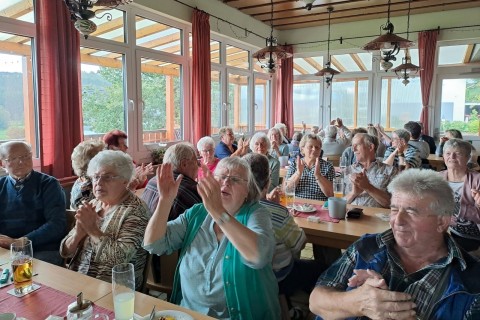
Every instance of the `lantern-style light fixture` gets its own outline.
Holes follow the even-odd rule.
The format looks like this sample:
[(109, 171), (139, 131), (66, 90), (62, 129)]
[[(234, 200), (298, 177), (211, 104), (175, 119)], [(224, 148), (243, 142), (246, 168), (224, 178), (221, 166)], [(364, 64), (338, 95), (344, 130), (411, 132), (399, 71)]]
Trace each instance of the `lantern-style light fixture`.
[(271, 0), (271, 17), (270, 22), (271, 30), (270, 37), (266, 38), (266, 47), (256, 52), (252, 56), (257, 60), (261, 67), (261, 68), (266, 69), (268, 73), (275, 73), (278, 66), (278, 62), (279, 60), (292, 57), (292, 54), (286, 51), (277, 45), (277, 39), (273, 35), (273, 0)]
[[(403, 79), (402, 82), (405, 86), (410, 82), (409, 80), (410, 76), (418, 73), (421, 68), (411, 63), (411, 58), (408, 47), (405, 50), (405, 55), (402, 60), (402, 64), (397, 67), (393, 69), (395, 73), (399, 79)], [(411, 0), (408, 0), (407, 26), (407, 40), (409, 37), (410, 15), (410, 4)]]
[(340, 73), (340, 72), (336, 70), (331, 67), (331, 58), (329, 52), (330, 37), (331, 17), (331, 12), (333, 11), (333, 7), (329, 6), (327, 9), (328, 13), (328, 30), (327, 51), (327, 61), (325, 64), (324, 68), (316, 73), (314, 74), (317, 76), (323, 76), (327, 85), (327, 88), (331, 84), (334, 76)]
[[(64, 0), (65, 3), (70, 12), (71, 18), (75, 22), (74, 25), (77, 30), (87, 39), (88, 35), (96, 31), (97, 27), (95, 23), (89, 19), (91, 19), (96, 16), (96, 12), (100, 10), (105, 10), (112, 9), (118, 6), (124, 4), (128, 4), (134, 0)], [(93, 11), (93, 6), (97, 6), (108, 7), (99, 9), (97, 11)], [(107, 13), (107, 20), (111, 21), (112, 17), (111, 14)]]
[(385, 25), (381, 26), (381, 29), (388, 32), (367, 43), (363, 48), (363, 50), (372, 51), (381, 50), (381, 67), (387, 72), (393, 65), (392, 61), (397, 61), (395, 56), (399, 53), (400, 49), (404, 49), (412, 46), (414, 43), (395, 34), (394, 33), (394, 25), (390, 21), (390, 4), (391, 0), (388, 0), (388, 4), (387, 21)]

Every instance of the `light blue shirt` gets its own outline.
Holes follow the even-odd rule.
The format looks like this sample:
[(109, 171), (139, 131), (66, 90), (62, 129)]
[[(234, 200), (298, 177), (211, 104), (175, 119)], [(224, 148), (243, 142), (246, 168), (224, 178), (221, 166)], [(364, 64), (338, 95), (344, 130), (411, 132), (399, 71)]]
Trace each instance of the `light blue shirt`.
[[(223, 274), (222, 270), (225, 251), (228, 241), (225, 236), (219, 243), (213, 229), (214, 222), (211, 216), (207, 215), (190, 247), (186, 248), (186, 253), (179, 267), (179, 273), (181, 281), (183, 298), (180, 305), (187, 308), (210, 316), (219, 319), (229, 319), (229, 314), (227, 309), (224, 286), (229, 284), (223, 282)], [(270, 216), (267, 210), (262, 207), (251, 214), (247, 226), (258, 235), (258, 247), (260, 259), (257, 263), (252, 263), (242, 259), (243, 263), (247, 266), (256, 269), (261, 268), (271, 262), (275, 245)], [(162, 255), (170, 253), (181, 248), (186, 234), (187, 226), (187, 221), (183, 213), (177, 219), (168, 222), (166, 236), (149, 245), (143, 247), (151, 253)]]

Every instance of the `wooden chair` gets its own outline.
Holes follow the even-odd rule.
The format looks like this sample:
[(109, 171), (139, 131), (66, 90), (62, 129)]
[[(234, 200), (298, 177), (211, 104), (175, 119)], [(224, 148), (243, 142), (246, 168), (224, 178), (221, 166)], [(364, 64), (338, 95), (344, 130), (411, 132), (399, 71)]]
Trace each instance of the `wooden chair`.
[(153, 290), (165, 293), (167, 294), (167, 300), (170, 300), (173, 288), (173, 282), (174, 276), (178, 261), (178, 250), (169, 255), (164, 255), (160, 256), (160, 281), (158, 282), (155, 281), (153, 263), (152, 259), (153, 255), (151, 254), (149, 255), (147, 263), (144, 277), (145, 281), (143, 287), (143, 292), (148, 294), (148, 290)]
[(334, 167), (339, 167), (339, 166), (341, 155), (331, 155), (330, 156), (326, 156), (325, 155), (324, 160), (331, 162)]

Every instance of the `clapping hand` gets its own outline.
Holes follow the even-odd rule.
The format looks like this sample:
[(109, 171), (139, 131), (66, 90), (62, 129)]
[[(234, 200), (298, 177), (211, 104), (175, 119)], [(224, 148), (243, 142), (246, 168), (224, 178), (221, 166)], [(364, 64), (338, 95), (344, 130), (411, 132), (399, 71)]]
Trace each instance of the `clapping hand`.
[(76, 232), (77, 236), (82, 237), (87, 235), (92, 235), (97, 233), (100, 231), (98, 225), (98, 215), (95, 210), (94, 206), (86, 201), (83, 202), (78, 208), (75, 215), (76, 223)]
[(158, 166), (156, 174), (157, 178), (157, 187), (159, 194), (159, 198), (161, 198), (173, 202), (173, 201), (177, 195), (178, 191), (183, 175), (181, 174), (174, 180), (173, 169), (172, 164), (168, 163), (165, 163)]
[(221, 194), (221, 190), (220, 183), (215, 179), (213, 175), (206, 166), (202, 164), (202, 168), (204, 176), (198, 183), (197, 188), (199, 194), (207, 211), (211, 214), (213, 212), (220, 213), (225, 211), (222, 203)]
[[(348, 286), (352, 288), (358, 287), (362, 285), (366, 282), (367, 279), (370, 279), (377, 280), (377, 287), (381, 289), (388, 290), (388, 287), (382, 275), (373, 270), (369, 269), (353, 269), (354, 275), (348, 279)], [(373, 281), (372, 284), (374, 283)]]

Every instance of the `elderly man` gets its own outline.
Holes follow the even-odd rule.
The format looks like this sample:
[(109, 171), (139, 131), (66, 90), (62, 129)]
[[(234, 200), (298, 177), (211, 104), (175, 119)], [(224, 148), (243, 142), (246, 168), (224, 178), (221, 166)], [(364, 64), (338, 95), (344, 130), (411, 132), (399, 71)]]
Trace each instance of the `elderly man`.
[(66, 208), (65, 195), (59, 183), (55, 178), (33, 170), (32, 152), (31, 147), (27, 143), (14, 141), (0, 145), (0, 157), (2, 164), (8, 171), (8, 175), (0, 178), (0, 247), (9, 249), (12, 242), (23, 237), (32, 241), (34, 257), (55, 264), (60, 265), (63, 261), (59, 253), (60, 243), (66, 232), (66, 219), (65, 212)]
[(387, 191), (387, 186), (398, 172), (398, 168), (387, 165), (376, 159), (376, 151), (380, 142), (377, 137), (364, 133), (357, 133), (354, 137), (352, 143), (352, 148), (357, 162), (349, 166), (345, 170), (345, 190), (347, 202), (355, 205), (375, 207), (383, 207), (388, 208), (390, 205), (390, 195)]
[(421, 166), (421, 160), (419, 150), (413, 146), (408, 143), (410, 139), (410, 133), (406, 130), (402, 129), (398, 129), (392, 133), (392, 146), (388, 147), (385, 153), (383, 162), (386, 164), (391, 165), (398, 167), (407, 169), (412, 168), (417, 168)]
[[(171, 163), (173, 168), (174, 178), (177, 179), (179, 175), (183, 176), (180, 185), (169, 214), (168, 221), (173, 220), (197, 203), (201, 203), (202, 200), (197, 190), (197, 183), (195, 180), (198, 174), (198, 164), (194, 147), (191, 144), (182, 142), (169, 147), (164, 154), (163, 163)], [(146, 203), (152, 213), (155, 212), (159, 199), (159, 193), (157, 187), (157, 175), (149, 180), (145, 189), (141, 197)], [(153, 254), (152, 261), (153, 274), (156, 282), (160, 282), (160, 257)]]
[[(174, 220), (187, 209), (191, 208), (194, 204), (202, 202), (201, 198), (197, 191), (197, 183), (195, 180), (198, 173), (198, 164), (195, 149), (188, 143), (179, 143), (169, 147), (166, 151), (164, 155), (163, 163), (168, 163), (172, 164), (175, 180), (179, 175), (183, 175), (180, 185), (178, 193), (171, 208), (168, 220)], [(157, 206), (158, 200), (157, 177), (155, 176), (149, 180), (145, 189), (141, 197), (146, 203), (152, 213), (154, 212)]]
[(433, 170), (410, 169), (400, 174), (391, 183), (387, 189), (392, 193), (390, 220), (391, 229), (379, 234), (365, 235), (347, 249), (343, 256), (321, 275), (310, 297), (310, 308), (312, 312), (324, 318), (345, 318), (356, 319), (362, 317), (377, 319), (480, 319), (480, 262), (461, 249), (447, 232), (454, 206), (453, 191), (445, 180)]
[(324, 129), (325, 134), (325, 138), (323, 139), (322, 144), (323, 156), (342, 155), (343, 151), (345, 150), (349, 143), (348, 139), (344, 137), (337, 137), (337, 133), (338, 131), (336, 125), (329, 125)]

